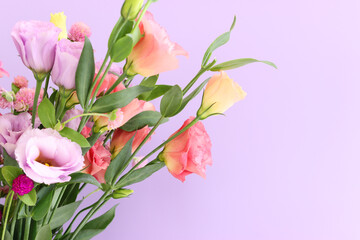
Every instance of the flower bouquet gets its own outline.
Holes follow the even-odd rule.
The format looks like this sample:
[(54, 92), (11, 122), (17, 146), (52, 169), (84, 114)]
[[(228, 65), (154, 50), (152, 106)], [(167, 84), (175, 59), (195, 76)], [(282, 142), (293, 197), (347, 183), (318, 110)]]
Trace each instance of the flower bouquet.
[[(24, 65), (33, 72), (36, 88), (29, 88), (27, 79), (21, 76), (15, 77), (10, 91), (0, 88), (0, 108), (9, 111), (0, 116), (0, 194), (5, 200), (1, 210), (1, 239), (71, 240), (78, 239), (90, 239), (105, 229), (114, 218), (116, 205), (96, 219), (93, 215), (111, 199), (126, 198), (134, 192), (128, 186), (145, 180), (165, 166), (175, 178), (184, 181), (187, 175), (194, 173), (204, 177), (206, 165), (212, 165), (211, 142), (202, 121), (210, 116), (222, 114), (236, 102), (243, 99), (247, 93), (223, 71), (237, 68), (250, 63), (261, 62), (276, 67), (273, 63), (249, 58), (236, 59), (218, 64), (211, 56), (215, 50), (229, 41), (231, 32), (235, 25), (235, 18), (230, 30), (218, 37), (205, 52), (199, 71), (186, 86), (157, 84), (160, 73), (176, 69), (178, 65), (177, 55), (189, 55), (180, 45), (171, 41), (166, 32), (154, 19), (148, 9), (153, 0), (149, 0), (144, 5), (142, 0), (126, 0), (121, 9), (121, 14), (110, 35), (106, 54), (102, 62), (95, 63), (93, 48), (90, 41), (91, 29), (82, 22), (74, 24), (67, 32), (66, 17), (63, 13), (52, 14), (50, 22), (24, 21), (16, 23), (11, 33), (14, 44)], [(139, 151), (150, 139), (158, 127), (177, 115), (202, 91), (204, 96), (195, 117), (189, 117), (178, 130), (143, 157), (138, 156)], [(95, 192), (102, 192), (97, 201), (84, 207), (84, 187), (89, 184), (96, 186)], [(216, 72), (213, 76), (198, 83), (205, 72)], [(0, 61), (0, 77), (10, 76), (2, 66)], [(161, 97), (159, 111), (151, 101)], [(115, 65), (123, 62), (122, 67)]]

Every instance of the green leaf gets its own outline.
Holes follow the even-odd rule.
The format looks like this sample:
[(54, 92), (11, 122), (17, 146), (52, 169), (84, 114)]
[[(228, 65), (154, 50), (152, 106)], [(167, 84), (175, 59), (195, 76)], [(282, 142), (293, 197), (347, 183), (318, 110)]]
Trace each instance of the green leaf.
[(65, 137), (78, 144), (82, 147), (91, 147), (89, 143), (84, 136), (79, 133), (71, 128), (65, 127), (59, 132), (61, 136)]
[(182, 103), (182, 100), (183, 96), (181, 88), (177, 85), (175, 85), (168, 91), (166, 93), (161, 100), (160, 109), (161, 114), (165, 117), (170, 117), (175, 116)]
[(12, 91), (16, 94), (20, 89), (21, 88), (17, 87), (13, 82), (11, 85)]
[(105, 182), (110, 185), (112, 186), (113, 184), (117, 179), (115, 179), (117, 175), (123, 172), (128, 165), (132, 159), (130, 158), (132, 153), (132, 146), (133, 140), (135, 136), (133, 136), (125, 145), (117, 155), (111, 162), (105, 173)]
[(98, 217), (87, 223), (79, 233), (76, 238), (78, 240), (89, 240), (93, 238), (95, 236), (100, 233), (107, 228), (107, 226), (111, 223), (115, 216), (115, 212), (117, 205), (113, 207), (108, 211), (99, 217)]
[(85, 173), (77, 172), (70, 175), (71, 177), (70, 183), (88, 183), (96, 186), (100, 188), (101, 188), (101, 184), (91, 175)]
[(90, 90), (94, 77), (95, 72), (94, 53), (91, 43), (87, 37), (85, 37), (84, 47), (83, 48), (79, 61), (75, 77), (76, 87), (77, 96), (82, 107), (84, 109), (87, 104), (86, 100), (87, 102), (88, 97), (90, 94)]
[(52, 238), (52, 232), (50, 226), (51, 225), (45, 225), (41, 227), (36, 236), (35, 240), (51, 240)]
[[(4, 240), (13, 240), (13, 238), (8, 230), (6, 228), (5, 233)], [(3, 228), (3, 226), (1, 226), (0, 229), (0, 234), (2, 234)]]
[(213, 52), (214, 51), (218, 48), (224, 45), (229, 41), (231, 32), (234, 27), (236, 23), (236, 16), (234, 16), (234, 19), (231, 27), (229, 31), (219, 36), (209, 47), (205, 53), (203, 58), (202, 65), (204, 68), (205, 66), (209, 60)]
[[(156, 84), (159, 77), (159, 75), (155, 75), (150, 77), (145, 77), (140, 84), (142, 86), (149, 87), (153, 87), (151, 88), (155, 87)], [(146, 100), (146, 98), (152, 93), (150, 92), (146, 92), (148, 93), (144, 93), (138, 96), (138, 99), (141, 100)]]
[[(146, 126), (152, 127), (153, 126), (158, 122), (162, 115), (159, 112), (155, 111), (145, 111), (138, 114), (132, 118), (120, 128), (128, 132), (132, 132), (141, 129)], [(164, 119), (161, 123), (164, 123), (168, 121), (168, 119)]]
[(39, 105), (38, 109), (38, 113), (40, 120), (42, 124), (45, 128), (53, 128), (57, 123), (55, 115), (55, 109), (53, 105), (48, 98), (44, 98), (40, 104)]
[(122, 17), (120, 17), (113, 29), (108, 41), (108, 49), (111, 49), (112, 45), (120, 38), (131, 32), (133, 28), (134, 22), (135, 21), (126, 21), (126, 23)]
[(83, 201), (77, 201), (63, 206), (56, 209), (54, 215), (54, 216), (50, 223), (51, 229), (54, 229), (59, 227), (66, 223), (73, 215), (81, 203)]
[(208, 82), (211, 79), (209, 78), (207, 79), (203, 82), (192, 92), (186, 97), (184, 98), (180, 108), (179, 107), (178, 113), (182, 111), (190, 101), (198, 95), (202, 90)]
[(9, 186), (12, 186), (13, 180), (23, 173), (22, 169), (19, 168), (14, 166), (5, 166), (1, 168), (1, 171), (4, 178)]
[(17, 161), (10, 156), (8, 154), (4, 148), (3, 150), (4, 166), (10, 166), (19, 167)]
[(264, 63), (277, 69), (277, 67), (274, 63), (267, 61), (263, 61), (250, 58), (241, 58), (243, 59), (239, 59), (228, 61), (214, 66), (209, 70), (214, 71), (229, 70), (233, 69), (238, 68), (251, 63), (258, 62)]
[(162, 96), (172, 88), (174, 86), (168, 85), (156, 85), (152, 91), (148, 93), (144, 93), (149, 95), (144, 99), (143, 100), (149, 101), (153, 100)]
[(51, 94), (49, 99), (52, 104), (56, 103), (55, 102), (55, 100), (58, 94), (58, 91), (54, 89), (53, 88), (53, 93)]
[(40, 194), (39, 196), (39, 200), (36, 204), (32, 212), (32, 219), (36, 220), (34, 221), (39, 221), (44, 218), (47, 213), (49, 212), (53, 198), (54, 194), (54, 190), (53, 186), (49, 186), (41, 189), (47, 189), (42, 191), (46, 191), (46, 195), (45, 193), (40, 199)]
[(141, 168), (134, 171), (128, 175), (124, 175), (116, 185), (116, 189), (131, 185), (132, 184), (140, 182), (151, 176), (151, 175), (159, 170), (165, 166), (164, 162), (158, 160), (154, 160), (145, 166)]
[(133, 39), (131, 35), (128, 34), (123, 37), (117, 40), (110, 50), (110, 56), (114, 63), (115, 62), (120, 62), (126, 59), (130, 54), (132, 50), (133, 46)]
[(22, 195), (18, 195), (19, 199), (25, 204), (29, 206), (35, 206), (37, 199), (37, 197), (35, 189), (34, 189), (27, 194), (20, 196)]
[(140, 86), (136, 86), (129, 88), (107, 95), (104, 96), (96, 100), (93, 106), (90, 110), (92, 111), (90, 112), (103, 113), (107, 113), (112, 111), (118, 108), (121, 108), (127, 105), (135, 98), (139, 95), (144, 92), (146, 92), (151, 90), (151, 88), (146, 87), (142, 86), (138, 85)]

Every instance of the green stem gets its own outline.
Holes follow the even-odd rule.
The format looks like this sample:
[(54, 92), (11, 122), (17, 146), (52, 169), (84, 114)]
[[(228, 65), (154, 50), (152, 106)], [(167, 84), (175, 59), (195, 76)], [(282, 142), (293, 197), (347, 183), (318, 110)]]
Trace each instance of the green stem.
[(83, 200), (84, 200), (93, 194), (101, 190), (102, 189), (98, 188), (97, 189), (93, 191), (84, 197)]
[(87, 184), (85, 182), (79, 189), (79, 193), (84, 189)]
[(47, 224), (50, 224), (51, 221), (54, 216), (55, 211), (56, 209), (59, 205), (63, 195), (65, 192), (66, 188), (64, 187), (62, 187), (61, 191), (55, 204), (53, 208), (52, 209), (50, 217), (48, 221), (47, 220)]
[(2, 235), (2, 240), (5, 239), (5, 236), (7, 224), (10, 211), (11, 205), (13, 199), (14, 193), (13, 191), (10, 191), (6, 199), (5, 204), (6, 208), (4, 208), (5, 216), (3, 224)]
[(73, 117), (69, 119), (64, 122), (61, 123), (64, 124), (64, 125), (77, 118), (85, 116), (100, 116), (109, 117), (109, 115), (108, 114), (94, 113), (84, 113)]
[(44, 93), (43, 98), (47, 97), (48, 95), (47, 91), (48, 91), (49, 82), (50, 78), (50, 74), (49, 73), (46, 77), (45, 85), (44, 89)]
[(127, 89), (133, 80), (135, 76), (136, 75), (132, 76), (127, 77), (129, 78), (124, 82), (124, 84)]
[(15, 227), (17, 219), (18, 212), (20, 208), (21, 203), (20, 202), (19, 200), (16, 204), (16, 207), (14, 212), (13, 217), (11, 224), (11, 228), (10, 232), (11, 236), (14, 236)]
[(132, 31), (133, 34), (134, 32), (139, 25), (143, 17), (150, 5), (153, 1), (154, 0), (148, 0), (143, 9), (141, 12), (140, 16), (138, 18), (134, 27)]
[(98, 206), (102, 205), (103, 202), (106, 198), (110, 192), (110, 190), (107, 190), (102, 196), (95, 204), (92, 208), (84, 218), (78, 226), (74, 232), (69, 240), (73, 240), (76, 239), (77, 234), (78, 234), (88, 221), (91, 217), (92, 215), (96, 213), (97, 210), (99, 210)]
[[(26, 217), (25, 223), (24, 236), (23, 240), (27, 240), (29, 239), (29, 235), (31, 222), (31, 217), (27, 216), (29, 217)], [(28, 208), (29, 208), (26, 204), (25, 208), (26, 206), (26, 211), (28, 214), (29, 210)]]
[(85, 211), (95, 206), (96, 203), (93, 204), (79, 211), (75, 216), (71, 222), (66, 230), (63, 235), (65, 236), (69, 233), (70, 233), (72, 226), (79, 215)]
[(117, 182), (118, 184), (120, 180), (125, 178), (129, 175), (142, 163), (152, 155), (158, 151), (168, 143), (190, 128), (194, 125), (199, 121), (201, 116), (198, 116), (186, 126), (178, 132), (161, 144), (148, 154), (132, 168)]
[(104, 143), (104, 147), (106, 143), (111, 137), (114, 132), (114, 130), (110, 130), (112, 131), (109, 131), (105, 138), (103, 142)]
[(115, 83), (106, 91), (105, 95), (107, 95), (111, 93), (126, 77), (127, 76), (127, 72), (125, 69), (123, 73), (121, 74), (123, 75), (120, 75)]
[(32, 124), (34, 128), (35, 120), (37, 112), (38, 99), (40, 94), (42, 83), (44, 79), (40, 79), (39, 81), (37, 78), (36, 87), (34, 98), (32, 113)]

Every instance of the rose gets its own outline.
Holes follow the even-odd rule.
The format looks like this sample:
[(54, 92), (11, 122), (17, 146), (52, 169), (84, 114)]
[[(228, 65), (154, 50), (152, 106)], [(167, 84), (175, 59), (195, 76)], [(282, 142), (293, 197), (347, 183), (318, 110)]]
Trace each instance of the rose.
[(235, 103), (245, 98), (246, 94), (238, 84), (231, 79), (229, 77), (225, 72), (221, 71), (219, 74), (215, 74), (209, 81), (204, 91), (201, 108), (198, 111), (198, 116), (201, 116), (201, 119), (204, 119), (212, 115), (217, 114), (222, 114)]
[(21, 113), (17, 115), (14, 115), (10, 113), (0, 116), (0, 146), (3, 147), (10, 156), (13, 157), (15, 156), (14, 153), (16, 146), (17, 141), (26, 130), (31, 129), (31, 115), (28, 113)]
[[(116, 156), (123, 148), (130, 139), (135, 135), (132, 145), (132, 152), (134, 152), (145, 138), (148, 134), (150, 132), (150, 128), (146, 126), (146, 127), (143, 128), (136, 131), (130, 132), (125, 131), (121, 129), (119, 129), (115, 130), (110, 146), (110, 151), (112, 155), (113, 160)], [(148, 142), (150, 139), (149, 137)]]
[(152, 14), (150, 12), (146, 12), (139, 26), (141, 34), (145, 36), (136, 44), (128, 58), (127, 65), (129, 74), (139, 74), (146, 77), (158, 74), (162, 72), (173, 70), (178, 68), (178, 61), (176, 57), (178, 55), (188, 56), (188, 53), (178, 44), (170, 41), (165, 29), (160, 26), (154, 19)]
[(111, 153), (103, 146), (103, 142), (101, 141), (97, 141), (93, 147), (85, 154), (85, 169), (82, 171), (93, 176), (101, 183), (105, 183), (105, 174), (108, 167), (111, 161)]
[(59, 42), (56, 48), (56, 53), (54, 65), (51, 74), (52, 80), (57, 86), (61, 86), (67, 89), (75, 89), (75, 76), (78, 64), (80, 58), (84, 43), (80, 42), (72, 42), (67, 39), (63, 39), (59, 41)]
[[(184, 182), (187, 175), (194, 173), (199, 175), (204, 178), (205, 178), (206, 165), (212, 165), (211, 148), (211, 142), (210, 138), (201, 122), (197, 122), (197, 123), (175, 138), (166, 144), (163, 151), (159, 155), (159, 159), (165, 163), (170, 173), (176, 178)], [(175, 134), (187, 126), (195, 117), (191, 117), (185, 121), (183, 125)]]
[(55, 58), (55, 50), (58, 39), (59, 34), (61, 31), (61, 29), (57, 28), (54, 24), (49, 22), (33, 21), (21, 21), (16, 24), (12, 30), (11, 35), (18, 52), (25, 66), (38, 73), (43, 74), (49, 73), (53, 66)]
[(20, 168), (22, 168), (26, 175), (34, 181), (40, 183), (50, 184), (69, 181), (71, 179), (70, 174), (81, 170), (84, 165), (84, 159), (82, 156), (82, 151), (80, 146), (66, 138), (60, 136), (58, 132), (52, 129), (30, 129), (23, 133), (17, 142), (15, 152), (15, 156)]

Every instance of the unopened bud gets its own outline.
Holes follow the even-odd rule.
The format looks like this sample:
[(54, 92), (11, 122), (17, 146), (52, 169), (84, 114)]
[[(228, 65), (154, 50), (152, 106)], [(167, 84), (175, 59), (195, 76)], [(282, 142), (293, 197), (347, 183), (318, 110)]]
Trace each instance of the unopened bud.
[(134, 191), (130, 189), (119, 189), (114, 191), (112, 196), (114, 199), (118, 199), (127, 197), (133, 193)]
[(139, 13), (141, 9), (143, 4), (143, 0), (125, 0), (125, 1), (122, 7), (121, 12), (122, 17), (129, 20), (133, 20), (137, 18), (138, 14)]

